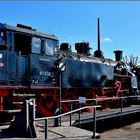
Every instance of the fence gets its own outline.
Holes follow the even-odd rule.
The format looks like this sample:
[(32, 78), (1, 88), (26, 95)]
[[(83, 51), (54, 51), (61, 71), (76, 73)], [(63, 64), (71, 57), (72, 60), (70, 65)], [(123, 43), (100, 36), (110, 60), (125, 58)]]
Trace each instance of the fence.
[[(102, 107), (100, 105), (86, 106), (82, 107), (78, 109), (73, 110), (69, 112), (61, 114), (56, 116), (46, 117), (36, 118), (36, 114), (35, 112), (36, 108), (35, 110), (36, 105), (34, 100), (33, 99), (32, 104), (33, 102), (32, 107), (33, 105), (32, 109), (33, 113), (32, 111), (33, 116), (32, 114), (33, 119), (32, 117), (33, 124), (34, 126), (34, 122), (37, 121), (45, 120), (45, 139), (47, 140), (48, 138), (48, 120), (51, 119), (56, 119), (67, 115), (71, 115), (73, 113), (78, 112), (85, 109), (90, 108), (94, 108), (93, 115), (93, 136), (91, 137), (95, 138), (96, 136), (96, 108)], [(29, 109), (30, 103), (30, 101), (28, 100), (26, 100), (26, 130), (28, 133), (29, 118), (29, 114), (31, 114)], [(70, 127), (71, 125), (71, 118), (70, 120)], [(80, 120), (79, 121), (80, 123)]]
[[(53, 119), (57, 119), (67, 115), (70, 115), (70, 127), (71, 125), (71, 115), (76, 112), (79, 112), (84, 109), (90, 108), (94, 108), (93, 115), (93, 138), (97, 137), (95, 136), (96, 132), (96, 108), (102, 107), (99, 105), (94, 105), (81, 107), (78, 109), (72, 110), (72, 104), (76, 102), (79, 102), (79, 100), (70, 100), (62, 101), (62, 103), (70, 103), (71, 111), (69, 112), (54, 116), (48, 117), (46, 117), (36, 118), (36, 114), (35, 112), (36, 108), (35, 110), (36, 106), (34, 99), (32, 102), (33, 103), (32, 106), (32, 117), (33, 125), (35, 121), (38, 121), (45, 120), (45, 139), (49, 138), (48, 137), (48, 120)], [(123, 100), (129, 98), (139, 98), (140, 96), (136, 95), (138, 96), (133, 96), (117, 97), (118, 98), (111, 97), (103, 99), (98, 100), (96, 99), (86, 99), (86, 101), (101, 101), (106, 100), (121, 99), (120, 113), (122, 116), (123, 110)], [(26, 99), (26, 129), (28, 132), (29, 118), (29, 113), (30, 115), (29, 107), (30, 101), (27, 101)], [(79, 114), (79, 124), (80, 122), (80, 112)]]

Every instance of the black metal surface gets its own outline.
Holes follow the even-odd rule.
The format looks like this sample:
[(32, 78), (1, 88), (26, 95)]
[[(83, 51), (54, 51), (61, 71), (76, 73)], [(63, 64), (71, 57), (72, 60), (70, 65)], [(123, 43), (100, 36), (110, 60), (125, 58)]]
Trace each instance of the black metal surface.
[(65, 63), (66, 61), (66, 71), (65, 71), (62, 73), (63, 77), (62, 82), (62, 86), (65, 87), (69, 88), (72, 87), (99, 87), (101, 86), (101, 82), (102, 76), (106, 76), (108, 80), (113, 80), (113, 66), (104, 64), (90, 62), (86, 62), (82, 61), (74, 60), (67, 58), (69, 59), (64, 59)]
[(56, 61), (54, 57), (52, 56), (42, 56), (35, 54), (31, 54), (30, 57), (30, 75), (31, 85), (38, 85), (55, 86), (54, 79), (57, 77), (55, 73), (56, 72), (55, 69), (55, 61)]
[[(38, 86), (42, 85), (49, 86), (53, 86), (57, 85), (59, 86), (58, 72), (55, 68), (55, 64), (57, 59), (55, 56), (42, 56), (38, 54), (31, 54), (28, 56), (17, 55), (15, 52), (1, 51), (2, 57), (0, 60), (1, 63), (4, 63), (4, 66), (0, 68), (0, 75), (1, 73), (0, 81), (4, 82), (3, 83), (3, 84), (16, 85), (29, 85), (29, 84)], [(66, 88), (75, 87), (98, 87), (102, 86), (101, 81), (102, 77), (105, 76), (109, 80), (113, 80), (113, 66), (104, 64), (90, 62), (86, 62), (77, 60), (75, 60), (68, 58), (63, 58), (63, 62), (66, 63), (66, 69), (62, 74), (62, 87)]]
[(28, 60), (30, 58), (27, 56), (18, 55), (14, 52), (7, 52), (7, 57), (8, 61), (7, 66), (7, 73), (9, 85), (29, 85), (29, 72), (30, 68), (29, 65), (30, 67), (29, 63), (30, 64)]

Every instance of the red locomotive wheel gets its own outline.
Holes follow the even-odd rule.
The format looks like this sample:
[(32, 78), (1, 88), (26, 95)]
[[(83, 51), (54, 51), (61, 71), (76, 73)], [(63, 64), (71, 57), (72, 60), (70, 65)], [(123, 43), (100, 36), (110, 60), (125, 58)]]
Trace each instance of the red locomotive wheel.
[(37, 111), (39, 115), (44, 116), (50, 116), (54, 115), (54, 113), (57, 107), (56, 108), (56, 103), (58, 103), (54, 100), (53, 100), (52, 96), (47, 95), (49, 94), (44, 94), (44, 95), (40, 97), (40, 98), (37, 102)]

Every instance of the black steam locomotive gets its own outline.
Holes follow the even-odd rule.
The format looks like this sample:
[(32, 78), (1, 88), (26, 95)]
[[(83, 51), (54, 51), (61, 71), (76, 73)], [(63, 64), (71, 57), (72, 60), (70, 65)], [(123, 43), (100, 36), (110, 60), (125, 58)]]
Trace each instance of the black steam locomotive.
[[(68, 43), (62, 43), (59, 47), (59, 42), (56, 36), (42, 33), (38, 32), (30, 27), (24, 25), (18, 24), (16, 27), (1, 23), (0, 26), (0, 112), (10, 112), (11, 110), (16, 111), (22, 107), (22, 101), (26, 99), (35, 98), (37, 102), (37, 107), (38, 112), (42, 115), (52, 115), (57, 107), (59, 107), (60, 102), (60, 87), (62, 91), (62, 100), (70, 100), (78, 99), (79, 96), (83, 96), (87, 98), (94, 98), (118, 96), (136, 94), (138, 89), (137, 85), (137, 81), (136, 77), (125, 64), (121, 60), (121, 51), (116, 51), (117, 60), (115, 61), (108, 59), (104, 58), (103, 54), (100, 49), (100, 40), (98, 35), (98, 48), (92, 56), (90, 52), (89, 42), (84, 42), (76, 43), (75, 46), (77, 53), (72, 53)], [(69, 106), (62, 102), (62, 111), (69, 111)], [(98, 32), (99, 30), (99, 19), (98, 21)]]

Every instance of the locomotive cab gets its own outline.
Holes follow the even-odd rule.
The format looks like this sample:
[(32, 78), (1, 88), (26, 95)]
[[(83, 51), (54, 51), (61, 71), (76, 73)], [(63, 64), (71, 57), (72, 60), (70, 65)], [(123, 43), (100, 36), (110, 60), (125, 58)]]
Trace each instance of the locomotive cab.
[(55, 55), (57, 51), (58, 47), (58, 42), (57, 37), (53, 35), (49, 35), (42, 33), (38, 32), (30, 27), (18, 24), (17, 27), (1, 23), (0, 26), (0, 66), (1, 64), (0, 74), (2, 75), (0, 78), (0, 83), (6, 85), (33, 85), (31, 84), (46, 85), (45, 81), (43, 77), (52, 76), (51, 72), (47, 72), (52, 68), (51, 60), (53, 64), (55, 60)]

